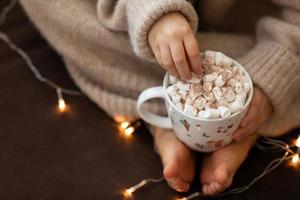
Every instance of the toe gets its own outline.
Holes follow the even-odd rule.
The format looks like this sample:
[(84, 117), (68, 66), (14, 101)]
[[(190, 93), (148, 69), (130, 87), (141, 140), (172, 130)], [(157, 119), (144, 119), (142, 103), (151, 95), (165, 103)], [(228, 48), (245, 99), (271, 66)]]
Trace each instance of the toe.
[(207, 195), (213, 195), (213, 183), (210, 183), (208, 186), (208, 191)]
[(178, 174), (178, 163), (174, 156), (170, 155), (167, 155), (163, 158), (164, 168), (163, 172), (165, 179), (171, 179), (177, 176)]
[(203, 184), (202, 191), (205, 195), (207, 195), (208, 191), (208, 185), (206, 183), (204, 186)]
[(230, 174), (226, 165), (226, 163), (220, 163), (218, 167), (216, 169), (214, 173), (215, 181), (221, 185), (227, 185), (228, 182), (230, 178)]
[(167, 179), (167, 183), (168, 183), (170, 187), (179, 192), (187, 192), (189, 190), (190, 184), (186, 183), (180, 179), (181, 178), (175, 177), (177, 178)]

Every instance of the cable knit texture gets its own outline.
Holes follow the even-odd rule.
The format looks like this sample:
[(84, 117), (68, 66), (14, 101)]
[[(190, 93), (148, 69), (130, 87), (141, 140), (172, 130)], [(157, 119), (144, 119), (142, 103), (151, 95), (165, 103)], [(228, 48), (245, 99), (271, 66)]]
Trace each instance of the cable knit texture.
[[(200, 27), (200, 31), (196, 36), (202, 50), (208, 49), (221, 51), (236, 59), (244, 65), (252, 76), (254, 83), (266, 93), (272, 103), (274, 112), (270, 118), (263, 125), (260, 130), (263, 134), (275, 136), (282, 134), (295, 127), (300, 125), (300, 32), (300, 0), (271, 0), (268, 7), (261, 4), (267, 1), (253, 0), (226, 0), (226, 4), (222, 4), (219, 0), (202, 0), (195, 9), (191, 3), (197, 1), (175, 0), (75, 0), (71, 2), (66, 0), (40, 1), (32, 0), (21, 0), (23, 7), (34, 23), (48, 41), (63, 57), (70, 75), (85, 94), (112, 117), (125, 117), (132, 120), (138, 118), (135, 108), (137, 95), (143, 90), (149, 87), (160, 85), (165, 72), (154, 60), (153, 54), (149, 46), (147, 38), (150, 30), (154, 23), (167, 13), (174, 12), (180, 12), (185, 16), (195, 33), (198, 28), (199, 9), (205, 12), (201, 13), (201, 20), (215, 29), (208, 32), (201, 32), (205, 27)], [(152, 103), (147, 105), (156, 112), (163, 110), (164, 104)], [(238, 33), (249, 29), (249, 24), (256, 24), (256, 29), (244, 35)], [(260, 7), (272, 10), (271, 14), (263, 13), (267, 16), (259, 15)], [(247, 2), (251, 5), (246, 7), (253, 17), (246, 17), (245, 6)], [(233, 27), (232, 31), (222, 32), (222, 27)], [(243, 23), (235, 23), (236, 19), (244, 19)], [(214, 13), (209, 12), (213, 7)]]

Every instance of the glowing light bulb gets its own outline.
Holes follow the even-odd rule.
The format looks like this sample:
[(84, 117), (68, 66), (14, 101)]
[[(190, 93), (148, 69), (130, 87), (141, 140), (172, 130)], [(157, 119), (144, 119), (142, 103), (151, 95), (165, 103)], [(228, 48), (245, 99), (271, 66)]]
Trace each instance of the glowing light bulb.
[(142, 180), (141, 182), (134, 186), (129, 188), (130, 189), (126, 189), (123, 194), (124, 196), (124, 197), (128, 198), (132, 198), (132, 194), (139, 189), (143, 187), (147, 184), (147, 180)]
[(125, 191), (125, 192), (128, 196), (132, 196), (132, 194), (135, 190), (132, 188), (130, 188)]
[(133, 127), (129, 127), (127, 128), (126, 128), (124, 132), (126, 134), (124, 135), (131, 136), (132, 134), (135, 130), (135, 128)]
[(296, 141), (296, 145), (299, 149), (300, 147), (300, 135), (299, 135)]
[(133, 199), (133, 194), (135, 190), (132, 186), (131, 188), (125, 190), (123, 194), (125, 199)]
[(128, 121), (123, 122), (121, 124), (121, 128), (124, 129), (128, 128), (130, 124)]
[(63, 99), (59, 99), (58, 101), (58, 105), (59, 111), (63, 112), (66, 111), (66, 105), (64, 100)]
[(295, 164), (297, 164), (299, 161), (299, 154), (295, 154), (292, 159), (292, 163)]
[(58, 103), (58, 108), (59, 112), (65, 112), (67, 110), (67, 106), (63, 98), (62, 91), (60, 88), (57, 88)]

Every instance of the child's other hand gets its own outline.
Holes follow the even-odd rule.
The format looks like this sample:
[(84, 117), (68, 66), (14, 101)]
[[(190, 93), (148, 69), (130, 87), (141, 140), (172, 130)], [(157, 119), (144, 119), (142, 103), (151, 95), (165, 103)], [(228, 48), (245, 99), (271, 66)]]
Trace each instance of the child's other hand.
[(270, 115), (272, 111), (272, 106), (268, 98), (258, 87), (254, 87), (254, 91), (252, 100), (250, 106), (250, 107), (246, 115), (242, 120), (240, 126), (240, 128), (234, 133), (234, 137), (236, 141), (239, 141), (248, 136), (255, 133), (257, 130), (262, 124)]
[(189, 24), (186, 18), (181, 14), (177, 12), (173, 12), (165, 15), (159, 20), (154, 24), (149, 33), (148, 40), (156, 59), (161, 66), (167, 70), (173, 75), (188, 80), (192, 78), (191, 72), (200, 75), (202, 74), (202, 70), (200, 53), (197, 41)]

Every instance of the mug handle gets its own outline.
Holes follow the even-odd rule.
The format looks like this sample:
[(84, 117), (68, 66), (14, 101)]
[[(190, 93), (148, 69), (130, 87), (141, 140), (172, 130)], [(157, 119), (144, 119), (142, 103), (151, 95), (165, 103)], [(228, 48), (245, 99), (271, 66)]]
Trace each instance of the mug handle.
[(139, 96), (137, 102), (137, 111), (141, 118), (145, 121), (153, 125), (163, 128), (172, 129), (172, 125), (171, 121), (169, 117), (163, 117), (150, 112), (143, 108), (142, 107), (143, 104), (147, 101), (151, 99), (157, 98), (161, 98), (165, 100), (165, 97), (162, 85), (157, 87), (155, 87), (149, 88), (143, 91)]

